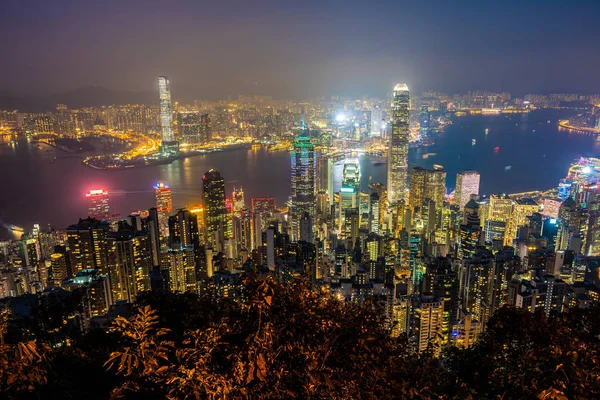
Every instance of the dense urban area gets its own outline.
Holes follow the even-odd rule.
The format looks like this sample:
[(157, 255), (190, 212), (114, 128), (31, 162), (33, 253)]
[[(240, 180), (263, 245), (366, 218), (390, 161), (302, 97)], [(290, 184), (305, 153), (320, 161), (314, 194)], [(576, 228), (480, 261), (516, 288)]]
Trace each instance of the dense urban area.
[[(1, 326), (0, 389), (18, 398), (43, 390), (49, 398), (86, 393), (89, 398), (148, 396), (179, 398), (380, 398), (593, 398), (600, 395), (598, 348), (600, 282), (600, 158), (577, 158), (554, 188), (524, 193), (480, 193), (480, 173), (472, 170), (457, 173), (455, 189), (447, 190), (445, 167), (409, 167), (408, 153), (432, 145), (442, 131), (468, 114), (519, 115), (547, 108), (570, 109), (573, 116), (559, 122), (560, 128), (578, 134), (600, 134), (600, 96), (568, 94), (512, 96), (508, 93), (470, 92), (461, 96), (429, 92), (414, 97), (404, 83), (395, 86), (389, 100), (331, 97), (302, 102), (276, 100), (265, 96), (241, 96), (236, 100), (182, 105), (172, 101), (168, 77), (158, 77), (157, 105), (110, 105), (72, 109), (63, 104), (47, 114), (0, 110), (1, 145), (14, 146), (23, 138), (32, 146), (51, 146), (79, 158), (88, 168), (117, 170), (172, 163), (182, 158), (246, 147), (290, 152), (291, 197), (282, 205), (273, 197), (245, 198), (243, 181), (227, 194), (224, 176), (213, 167), (197, 178), (202, 184), (197, 203), (175, 210), (169, 182), (158, 181), (153, 188), (155, 204), (120, 216), (111, 206), (111, 192), (99, 187), (82, 194), (88, 203), (88, 215), (73, 215), (72, 225), (20, 227), (6, 222), (3, 226), (19, 238), (0, 242), (0, 292)], [(387, 182), (370, 182), (365, 192), (359, 157), (387, 167)], [(341, 189), (334, 191), (334, 164), (342, 164)], [(100, 377), (92, 383), (88, 374)]]

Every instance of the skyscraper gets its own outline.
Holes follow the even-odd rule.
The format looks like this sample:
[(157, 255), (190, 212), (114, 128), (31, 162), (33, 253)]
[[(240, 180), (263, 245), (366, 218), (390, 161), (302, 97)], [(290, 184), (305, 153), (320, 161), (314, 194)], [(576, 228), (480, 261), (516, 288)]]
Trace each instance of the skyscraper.
[(295, 140), (294, 145), (294, 149), (291, 154), (291, 173), (292, 195), (291, 220), (292, 218), (292, 234), (293, 240), (298, 240), (300, 233), (299, 222), (306, 211), (314, 221), (316, 207), (315, 184), (315, 151), (305, 129)]
[(95, 219), (100, 220), (109, 220), (110, 218), (109, 198), (108, 193), (102, 189), (95, 189), (89, 191), (86, 195), (88, 202), (88, 216)]
[(158, 79), (159, 92), (160, 110), (161, 134), (162, 139), (161, 152), (165, 155), (176, 155), (178, 152), (178, 143), (175, 139), (173, 131), (172, 120), (173, 109), (172, 105), (169, 79), (164, 76), (159, 76)]
[(223, 251), (225, 235), (227, 230), (228, 216), (225, 201), (225, 182), (218, 171), (211, 169), (204, 174), (202, 178), (203, 182), (203, 193), (205, 209), (205, 227), (207, 238), (207, 243), (211, 243), (214, 249), (218, 251)]
[(156, 207), (158, 214), (158, 218), (159, 226), (161, 237), (166, 238), (169, 236), (168, 223), (168, 219), (172, 211), (172, 192), (169, 186), (163, 182), (159, 181), (154, 185), (155, 201)]
[(388, 150), (388, 203), (393, 205), (405, 200), (407, 193), (408, 163), (409, 136), (410, 132), (409, 127), (409, 119), (410, 99), (408, 86), (404, 84), (397, 84), (394, 88), (392, 100), (392, 110), (390, 139)]
[(460, 205), (459, 206), (459, 210), (462, 211), (471, 198), (472, 195), (478, 196), (479, 192), (480, 174), (475, 171), (464, 171), (457, 174), (456, 183), (455, 196), (454, 196), (456, 204)]
[[(434, 166), (433, 170), (427, 170), (420, 167), (416, 167), (411, 170), (410, 181), (410, 192), (409, 201), (410, 211), (418, 215), (422, 215), (423, 204), (426, 199), (433, 200), (436, 208), (442, 210), (445, 193), (445, 187), (446, 171), (440, 166)], [(420, 212), (414, 212), (417, 207)]]

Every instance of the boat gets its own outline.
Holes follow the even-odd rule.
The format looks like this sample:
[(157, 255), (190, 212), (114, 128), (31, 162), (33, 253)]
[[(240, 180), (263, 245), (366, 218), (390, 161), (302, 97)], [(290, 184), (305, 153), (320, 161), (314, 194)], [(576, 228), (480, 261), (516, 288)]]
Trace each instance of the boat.
[(499, 148), (501, 147), (497, 146), (495, 148), (494, 146), (494, 151), (497, 152), (501, 149)]
[(386, 164), (383, 162), (373, 162), (372, 165), (375, 166), (380, 166)]
[(472, 145), (475, 145), (476, 143), (476, 139), (473, 138), (472, 141)]
[(487, 127), (485, 130), (485, 131), (486, 136), (489, 132), (489, 130)]

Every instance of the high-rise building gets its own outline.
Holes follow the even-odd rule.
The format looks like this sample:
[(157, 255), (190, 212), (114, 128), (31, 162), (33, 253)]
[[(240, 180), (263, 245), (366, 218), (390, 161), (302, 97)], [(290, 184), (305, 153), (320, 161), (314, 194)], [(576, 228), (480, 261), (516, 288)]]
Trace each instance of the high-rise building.
[(315, 154), (314, 147), (305, 129), (294, 141), (294, 149), (291, 154), (291, 175), (292, 195), (290, 215), (292, 222), (292, 240), (298, 241), (300, 233), (300, 220), (306, 211), (314, 221), (316, 210), (315, 181)]
[(159, 76), (158, 79), (159, 92), (160, 110), (161, 134), (162, 141), (161, 148), (162, 155), (176, 155), (179, 150), (179, 145), (175, 138), (173, 130), (173, 110), (170, 89), (169, 79), (164, 76)]
[(72, 273), (75, 274), (85, 269), (98, 269), (104, 274), (108, 274), (110, 267), (109, 244), (107, 239), (110, 225), (107, 221), (101, 221), (91, 218), (80, 219), (78, 223), (68, 227), (66, 231), (67, 239), (67, 243), (69, 250)]
[(204, 174), (202, 178), (203, 182), (203, 194), (205, 210), (205, 229), (207, 238), (206, 242), (213, 245), (212, 246), (216, 251), (224, 251), (224, 242), (227, 230), (228, 220), (228, 215), (225, 200), (225, 181), (217, 170), (211, 169)]
[(419, 120), (420, 128), (419, 132), (422, 140), (428, 137), (430, 132), (430, 116), (429, 109), (427, 105), (421, 105), (420, 111), (419, 114)]
[(264, 197), (262, 198), (252, 198), (252, 202), (253, 230), (254, 234), (253, 241), (253, 247), (257, 248), (263, 245), (262, 237), (262, 233), (266, 231), (270, 224), (275, 219), (276, 205), (274, 197)]
[(408, 86), (404, 84), (397, 84), (394, 88), (392, 100), (391, 130), (388, 152), (388, 203), (393, 205), (405, 200), (407, 195), (408, 163), (409, 137), (410, 137), (409, 120), (410, 99)]
[(157, 182), (154, 186), (155, 200), (156, 208), (158, 215), (158, 220), (160, 233), (162, 238), (168, 238), (169, 234), (168, 225), (168, 219), (172, 211), (172, 192), (170, 187), (163, 182)]
[(328, 204), (330, 207), (333, 203), (334, 196), (333, 195), (333, 160), (326, 156), (322, 154), (318, 156), (317, 163), (318, 177), (317, 186), (317, 190), (326, 192), (328, 200)]
[(110, 216), (109, 197), (108, 192), (101, 189), (90, 190), (86, 195), (88, 202), (88, 216), (95, 219), (100, 220), (109, 220)]
[[(425, 199), (434, 200), (436, 208), (441, 209), (443, 205), (445, 193), (445, 186), (446, 172), (441, 166), (437, 166), (431, 170), (424, 169), (420, 167), (416, 167), (411, 170), (410, 181), (410, 188), (409, 203), (410, 211), (416, 214), (421, 215)], [(418, 208), (418, 212), (414, 211)]]
[(444, 301), (431, 295), (422, 295), (416, 299), (414, 306), (414, 320), (412, 326), (412, 335), (415, 345), (417, 351), (422, 352), (426, 350), (429, 346), (436, 356), (440, 354), (441, 350), (440, 344), (442, 343), (443, 339), (442, 335), (444, 318)]
[(203, 143), (201, 136), (200, 113), (194, 110), (188, 111), (181, 111), (177, 113), (177, 123), (179, 139), (183, 144), (192, 145), (198, 145)]
[(147, 232), (137, 231), (132, 226), (121, 226), (118, 232), (111, 234), (111, 240), (115, 247), (115, 266), (108, 272), (114, 299), (133, 302), (140, 292), (150, 289), (150, 272), (153, 264), (150, 237)]
[(479, 196), (479, 190), (480, 176), (478, 172), (474, 171), (464, 171), (457, 174), (456, 183), (455, 196), (454, 196), (456, 204), (460, 205), (459, 206), (459, 210), (462, 211), (471, 198), (471, 196)]
[(243, 189), (240, 187), (237, 191), (235, 187), (234, 187), (232, 195), (232, 204), (233, 210), (232, 210), (234, 215), (239, 215), (240, 211), (245, 208), (245, 202)]

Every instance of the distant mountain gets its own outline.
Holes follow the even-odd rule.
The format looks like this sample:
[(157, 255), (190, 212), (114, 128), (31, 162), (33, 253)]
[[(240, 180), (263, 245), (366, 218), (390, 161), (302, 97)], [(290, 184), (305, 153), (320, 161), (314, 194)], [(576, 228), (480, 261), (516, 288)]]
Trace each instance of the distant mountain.
[[(158, 90), (144, 91), (131, 91), (110, 89), (99, 86), (86, 86), (79, 88), (46, 96), (17, 96), (12, 93), (0, 91), (0, 110), (17, 110), (23, 112), (45, 112), (55, 110), (57, 104), (65, 104), (70, 108), (76, 108), (109, 105), (138, 104), (158, 105)], [(172, 88), (172, 94), (173, 100), (185, 104), (191, 104), (196, 100), (205, 100), (234, 99), (241, 94), (267, 95), (273, 89), (262, 85), (254, 84), (236, 85), (232, 84), (228, 87), (213, 85), (206, 85), (200, 88), (191, 87), (184, 84), (175, 84)]]

